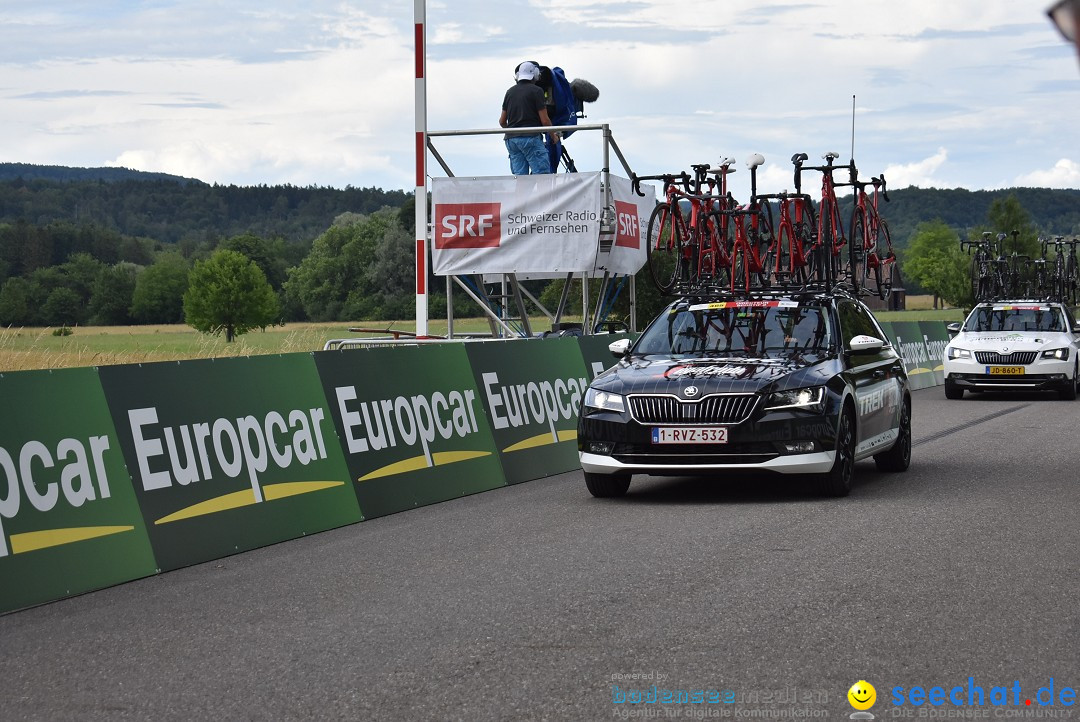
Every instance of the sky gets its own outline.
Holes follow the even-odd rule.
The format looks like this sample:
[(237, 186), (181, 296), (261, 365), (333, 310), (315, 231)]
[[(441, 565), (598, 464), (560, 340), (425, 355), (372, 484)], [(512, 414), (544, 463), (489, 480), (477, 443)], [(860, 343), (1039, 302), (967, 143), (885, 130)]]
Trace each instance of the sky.
[[(563, 68), (568, 78), (586, 78), (601, 91), (581, 123), (606, 123), (632, 170), (641, 175), (681, 171), (691, 165), (735, 157), (741, 170), (730, 180), (737, 199), (750, 195), (745, 158), (761, 152), (760, 192), (792, 189), (791, 155), (806, 151), (813, 163), (829, 150), (846, 160), (853, 154), (862, 175), (885, 174), (890, 187), (993, 189), (1016, 186), (1080, 188), (1080, 63), (1045, 15), (1046, 0), (695, 0), (427, 0), (427, 128), (438, 132), (494, 128), (515, 66), (525, 59)], [(118, 166), (197, 178), (210, 183), (414, 189), (414, 5), (408, 0), (284, 2), (280, 0), (0, 0), (0, 161), (87, 167)], [(509, 167), (500, 135), (433, 137), (436, 148), (456, 176), (504, 175)], [(601, 133), (581, 130), (565, 143), (579, 170), (598, 170), (603, 163)], [(428, 176), (446, 175), (430, 158)], [(612, 156), (612, 172), (629, 175)]]

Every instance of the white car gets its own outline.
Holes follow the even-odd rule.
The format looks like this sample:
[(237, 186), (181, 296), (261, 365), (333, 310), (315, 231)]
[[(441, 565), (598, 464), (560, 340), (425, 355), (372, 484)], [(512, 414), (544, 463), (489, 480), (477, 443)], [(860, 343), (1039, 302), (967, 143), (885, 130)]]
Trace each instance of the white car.
[(962, 324), (948, 324), (949, 332), (955, 335), (945, 349), (944, 366), (946, 398), (961, 399), (965, 392), (1040, 390), (1056, 390), (1062, 399), (1071, 400), (1077, 398), (1078, 352), (1080, 345), (1080, 329), (1068, 307), (1058, 302), (1016, 300), (979, 303)]

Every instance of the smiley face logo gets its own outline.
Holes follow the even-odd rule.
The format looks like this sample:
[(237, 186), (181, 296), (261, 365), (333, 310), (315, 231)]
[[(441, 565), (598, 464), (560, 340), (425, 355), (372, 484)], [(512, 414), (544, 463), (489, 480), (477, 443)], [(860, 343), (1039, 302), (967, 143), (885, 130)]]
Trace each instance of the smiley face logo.
[(859, 680), (848, 691), (848, 699), (853, 708), (857, 710), (867, 710), (874, 705), (876, 698), (876, 691), (874, 687), (864, 680)]

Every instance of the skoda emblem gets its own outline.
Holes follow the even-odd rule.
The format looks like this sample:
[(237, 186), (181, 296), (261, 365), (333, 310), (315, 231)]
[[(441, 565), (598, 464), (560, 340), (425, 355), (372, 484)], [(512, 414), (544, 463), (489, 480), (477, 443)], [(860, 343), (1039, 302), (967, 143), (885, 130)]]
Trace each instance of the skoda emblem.
[(693, 398), (697, 396), (700, 390), (695, 386), (689, 386), (684, 389), (684, 395), (689, 398)]
[(1009, 351), (1009, 347), (1007, 346), (1003, 346), (1002, 348), (1003, 352), (1008, 353)]

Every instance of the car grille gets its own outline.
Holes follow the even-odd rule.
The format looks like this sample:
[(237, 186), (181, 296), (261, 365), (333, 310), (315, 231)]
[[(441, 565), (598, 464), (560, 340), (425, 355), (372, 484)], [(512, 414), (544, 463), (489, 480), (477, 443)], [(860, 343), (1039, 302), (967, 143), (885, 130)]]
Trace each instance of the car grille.
[(643, 424), (737, 424), (748, 418), (756, 405), (757, 395), (750, 394), (708, 396), (696, 401), (683, 401), (673, 396), (661, 395), (637, 395), (629, 397), (630, 411), (636, 422)]
[(1037, 352), (1015, 352), (1008, 354), (1001, 354), (996, 352), (976, 351), (975, 354), (977, 361), (982, 364), (1005, 365), (1027, 365), (1033, 363), (1037, 357)]

